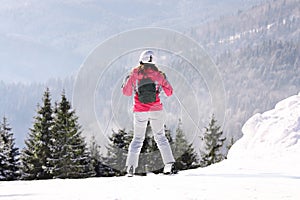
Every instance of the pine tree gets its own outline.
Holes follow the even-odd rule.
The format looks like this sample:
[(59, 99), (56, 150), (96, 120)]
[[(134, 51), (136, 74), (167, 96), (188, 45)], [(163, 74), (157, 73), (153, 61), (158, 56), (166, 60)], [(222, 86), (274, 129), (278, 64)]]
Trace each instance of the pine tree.
[(14, 139), (12, 131), (12, 129), (9, 125), (7, 121), (6, 117), (3, 117), (3, 121), (0, 127), (0, 180), (9, 181), (13, 180), (17, 180), (20, 176), (20, 170), (19, 153), (19, 149), (15, 147)]
[(112, 169), (103, 163), (104, 158), (103, 157), (100, 152), (100, 147), (96, 142), (95, 136), (93, 136), (90, 144), (91, 160), (93, 168), (96, 174), (94, 175), (97, 177), (108, 177), (113, 175), (114, 173)]
[(227, 156), (230, 149), (233, 145), (234, 143), (234, 138), (232, 137), (229, 143), (228, 145), (227, 143), (226, 150), (226, 154), (224, 158), (227, 159)]
[(176, 134), (175, 143), (173, 149), (175, 159), (176, 157), (176, 161), (175, 165), (178, 170), (184, 170), (194, 168), (196, 167), (196, 163), (198, 162), (197, 158), (197, 154), (196, 154), (192, 145), (193, 144), (189, 144), (185, 137), (185, 135), (182, 128), (182, 123), (180, 119), (179, 118), (179, 123), (177, 128), (176, 130)]
[(41, 106), (38, 105), (38, 109), (33, 128), (30, 129), (29, 138), (25, 142), (25, 147), (23, 151), (21, 156), (22, 164), (22, 174), (24, 179), (47, 179), (52, 178), (51, 174), (47, 170), (49, 166), (48, 160), (47, 160), (50, 156), (50, 150), (49, 146), (52, 135), (53, 118), (52, 116), (53, 112), (51, 104), (50, 92), (48, 87), (44, 93), (43, 100), (43, 105)]
[(232, 137), (229, 144), (226, 146), (227, 149), (227, 153), (233, 145), (234, 143), (234, 138)]
[(127, 133), (123, 128), (123, 130), (119, 129), (116, 133), (113, 129), (113, 133), (111, 137), (109, 137), (110, 143), (107, 148), (108, 153), (106, 157), (103, 162), (109, 164), (109, 167), (106, 172), (106, 176), (121, 176), (125, 175), (125, 171), (126, 171), (125, 167), (127, 154), (129, 146), (133, 136), (133, 132), (131, 131)]
[(84, 178), (96, 175), (95, 174), (92, 165), (90, 153), (87, 148), (84, 138), (82, 136), (81, 128), (78, 122), (78, 118), (75, 113), (75, 111), (71, 109), (71, 106), (64, 93), (63, 93), (61, 97), (61, 101), (55, 106), (54, 116), (53, 137), (49, 145), (51, 151), (51, 155), (48, 159), (49, 165), (48, 172), (55, 178)]
[(98, 176), (99, 178), (100, 174), (98, 169), (100, 164), (101, 164), (100, 147), (96, 142), (95, 136), (93, 136), (91, 141), (89, 149), (90, 149), (91, 155), (91, 163), (95, 171), (97, 177)]
[(206, 130), (204, 134), (204, 145), (205, 143), (204, 151), (201, 151), (202, 160), (200, 161), (200, 165), (203, 167), (219, 162), (225, 158), (226, 157), (222, 154), (221, 149), (223, 146), (224, 142), (226, 139), (223, 135), (223, 131), (220, 131), (221, 127), (217, 125), (217, 121), (214, 116), (212, 114), (212, 118), (208, 126), (208, 127), (205, 128)]

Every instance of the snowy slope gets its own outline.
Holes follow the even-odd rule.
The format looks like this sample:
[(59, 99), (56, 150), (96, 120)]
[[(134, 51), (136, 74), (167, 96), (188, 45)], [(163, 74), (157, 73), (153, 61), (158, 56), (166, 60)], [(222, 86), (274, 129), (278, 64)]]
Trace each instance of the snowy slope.
[(275, 108), (262, 114), (257, 114), (250, 118), (244, 125), (242, 129), (244, 136), (232, 148), (228, 156), (229, 160), (233, 160), (240, 165), (248, 166), (254, 168), (264, 168), (270, 172), (283, 173), (289, 173), (293, 174), (295, 173), (300, 177), (300, 93), (290, 97), (276, 104)]
[(300, 199), (300, 159), (299, 155), (300, 151), (300, 92), (299, 94), (288, 98), (278, 103), (274, 109), (261, 114), (257, 114), (250, 118), (244, 125), (242, 130), (244, 135), (239, 141), (234, 144), (229, 153), (228, 159), (220, 163), (206, 168), (184, 171), (175, 176), (151, 175), (144, 177), (137, 176), (132, 178), (124, 177), (102, 178), (95, 178), (76, 180), (55, 180), (33, 181), (0, 182), (0, 200), (9, 200), (13, 199), (20, 200), (49, 200), (58, 199), (62, 200), (87, 199), (106, 199), (117, 200), (126, 199), (130, 200), (139, 199), (153, 199), (157, 200), (162, 199), (184, 199), (235, 200), (233, 199), (242, 200), (254, 199), (269, 200), (296, 200)]
[(0, 183), (0, 200), (89, 200), (93, 199), (106, 200), (197, 200), (251, 200), (255, 199), (264, 200), (299, 200), (300, 196), (299, 191), (300, 181), (296, 179), (277, 177), (251, 176), (240, 175), (236, 176), (228, 174), (216, 175), (215, 176), (211, 170), (211, 174), (198, 174), (198, 176), (159, 176), (136, 177), (130, 178), (126, 177), (102, 178), (95, 178), (80, 180), (52, 180), (24, 182), (14, 182)]

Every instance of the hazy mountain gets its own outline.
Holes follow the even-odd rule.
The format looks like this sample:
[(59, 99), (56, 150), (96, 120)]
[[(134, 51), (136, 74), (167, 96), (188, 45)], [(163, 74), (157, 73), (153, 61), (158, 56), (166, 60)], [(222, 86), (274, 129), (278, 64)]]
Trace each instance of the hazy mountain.
[(300, 88), (300, 70), (299, 66), (300, 62), (300, 5), (298, 0), (274, 0), (244, 11), (237, 11), (234, 15), (230, 15), (218, 20), (211, 21), (205, 24), (191, 28), (190, 34), (198, 40), (205, 48), (212, 57), (221, 72), (227, 95), (227, 127), (228, 133), (237, 137), (241, 135), (241, 126), (249, 117), (258, 112), (262, 112), (273, 107), (276, 102), (290, 96), (298, 93)]
[(256, 3), (258, 0), (252, 1), (224, 0), (226, 1), (190, 0), (173, 1), (171, 0), (147, 1), (137, 0), (114, 0), (110, 1), (102, 0), (45, 0), (41, 1), (35, 0), (29, 0), (25, 1), (17, 0), (4, 0), (0, 6), (0, 58), (1, 62), (0, 67), (0, 80), (7, 82), (30, 82), (32, 81), (43, 82), (50, 78), (65, 77), (76, 72), (76, 71), (91, 51), (100, 43), (107, 38), (120, 32), (139, 27), (154, 26), (169, 28), (181, 31), (185, 31), (193, 24), (197, 24), (205, 22), (225, 14), (233, 12), (238, 9), (243, 9)]

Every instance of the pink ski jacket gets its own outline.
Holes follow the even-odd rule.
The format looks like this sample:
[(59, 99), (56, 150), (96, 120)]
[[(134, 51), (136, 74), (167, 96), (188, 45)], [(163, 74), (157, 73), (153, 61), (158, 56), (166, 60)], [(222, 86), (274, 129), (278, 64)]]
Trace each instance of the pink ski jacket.
[[(135, 93), (134, 99), (134, 103), (133, 112), (138, 112), (159, 111), (163, 109), (163, 107), (159, 97), (159, 92), (156, 95), (156, 101), (154, 102), (145, 104), (140, 102), (138, 98), (137, 89), (137, 84), (145, 75), (138, 73), (138, 67), (135, 67), (125, 81), (122, 87), (122, 91), (124, 95), (128, 96), (132, 96), (133, 90)], [(146, 76), (156, 83), (156, 84), (157, 91), (160, 91), (161, 87), (167, 96), (171, 96), (173, 92), (173, 88), (172, 87), (165, 77), (165, 76), (162, 72), (156, 71), (150, 68), (148, 68), (145, 72)]]

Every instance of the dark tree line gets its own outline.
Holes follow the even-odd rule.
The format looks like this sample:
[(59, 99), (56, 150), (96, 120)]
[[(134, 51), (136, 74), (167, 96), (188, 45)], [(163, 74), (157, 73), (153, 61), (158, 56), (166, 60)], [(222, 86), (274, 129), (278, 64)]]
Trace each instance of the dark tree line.
[[(186, 170), (201, 167), (205, 167), (221, 161), (226, 158), (226, 154), (231, 146), (224, 147), (224, 141), (226, 140), (221, 129), (213, 115), (209, 124), (205, 129), (203, 140), (204, 149), (200, 150), (201, 153), (200, 158), (197, 154), (192, 143), (187, 140), (183, 129), (181, 120), (180, 119), (174, 137), (169, 129), (165, 126), (165, 133), (170, 143), (175, 159), (175, 165), (178, 170)], [(125, 175), (125, 166), (128, 148), (133, 136), (133, 131), (118, 130), (116, 133), (115, 130), (110, 138), (111, 143), (109, 143), (107, 156), (104, 157), (98, 156), (96, 173), (106, 176), (120, 176)], [(139, 159), (139, 165), (136, 171), (137, 174), (144, 175), (149, 172), (157, 174), (162, 172), (163, 168), (163, 162), (152, 132), (150, 124), (148, 122), (145, 138)], [(98, 153), (93, 153), (93, 155), (99, 155), (99, 153), (98, 148), (93, 148), (94, 152), (98, 151)]]
[[(133, 132), (123, 130), (113, 131), (110, 140), (110, 144), (106, 147), (107, 151), (106, 155), (101, 154), (100, 147), (93, 138), (88, 146), (86, 143), (75, 112), (72, 108), (64, 93), (62, 93), (60, 101), (52, 105), (50, 92), (47, 88), (43, 96), (41, 105), (38, 105), (32, 128), (29, 129), (28, 137), (25, 141), (25, 147), (21, 152), (15, 146), (12, 129), (8, 123), (5, 116), (0, 126), (0, 180), (16, 180), (20, 179), (31, 180), (61, 178), (72, 178), (103, 177), (120, 176), (125, 175), (125, 165), (128, 148), (133, 136)], [(171, 146), (176, 161), (175, 165), (178, 170), (185, 170), (195, 168), (200, 166), (203, 167), (220, 161), (226, 157), (221, 154), (220, 149), (223, 145), (222, 130), (221, 132), (214, 117), (206, 130), (204, 140), (206, 147), (200, 158), (195, 151), (191, 142), (187, 142), (180, 119), (175, 134), (174, 134), (165, 126), (165, 132)], [(142, 148), (139, 162), (139, 166), (136, 171), (139, 175), (145, 175), (149, 172), (156, 173), (161, 173), (163, 168), (163, 162), (152, 132), (150, 123), (148, 123), (145, 140)]]
[[(110, 174), (120, 176), (125, 174), (125, 166), (128, 148), (131, 141), (133, 137), (133, 131), (126, 132), (125, 130), (118, 130), (118, 132), (114, 132), (110, 138), (111, 143), (108, 147), (108, 152), (107, 156), (103, 159), (104, 163), (109, 163), (112, 168), (114, 169), (114, 173)], [(176, 161), (175, 165), (178, 170), (184, 170), (194, 168), (198, 166), (198, 159), (197, 155), (192, 146), (185, 138), (183, 131), (181, 128), (180, 122), (175, 135), (175, 139), (173, 139), (171, 135), (171, 131), (165, 127), (165, 133), (171, 145), (172, 150)], [(139, 159), (139, 165), (136, 171), (137, 174), (144, 175), (149, 172), (156, 173), (161, 173), (164, 165), (157, 145), (154, 139), (150, 123), (148, 123), (145, 138)]]

